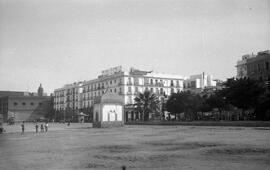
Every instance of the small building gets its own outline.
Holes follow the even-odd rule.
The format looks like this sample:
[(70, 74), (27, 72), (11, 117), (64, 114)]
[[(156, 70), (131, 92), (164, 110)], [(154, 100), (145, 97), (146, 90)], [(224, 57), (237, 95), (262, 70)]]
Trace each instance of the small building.
[(85, 117), (88, 117), (88, 115), (87, 115), (82, 112), (81, 112), (77, 114), (77, 117), (78, 123), (84, 123), (85, 121)]
[(123, 126), (124, 124), (124, 114), (123, 101), (121, 97), (121, 96), (118, 95), (113, 93), (106, 93), (103, 95), (95, 99), (94, 108), (93, 123), (93, 127), (99, 127), (97, 128), (106, 127), (116, 127)]

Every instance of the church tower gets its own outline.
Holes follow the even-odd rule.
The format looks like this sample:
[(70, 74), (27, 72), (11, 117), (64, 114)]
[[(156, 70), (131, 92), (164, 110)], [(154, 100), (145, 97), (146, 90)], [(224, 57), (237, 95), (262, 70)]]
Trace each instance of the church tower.
[(43, 90), (44, 92), (42, 85), (41, 83), (38, 89), (38, 96), (43, 96)]

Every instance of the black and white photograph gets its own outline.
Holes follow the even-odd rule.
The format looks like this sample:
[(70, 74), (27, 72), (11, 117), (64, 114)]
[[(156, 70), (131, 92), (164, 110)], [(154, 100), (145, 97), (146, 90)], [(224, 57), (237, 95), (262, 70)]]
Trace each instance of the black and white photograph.
[(270, 0), (0, 0), (0, 170), (270, 170)]

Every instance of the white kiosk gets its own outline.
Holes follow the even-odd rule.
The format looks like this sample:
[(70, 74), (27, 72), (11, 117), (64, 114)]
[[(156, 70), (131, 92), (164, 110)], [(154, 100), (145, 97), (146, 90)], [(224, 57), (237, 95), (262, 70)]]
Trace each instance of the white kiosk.
[(119, 127), (124, 125), (124, 114), (123, 101), (122, 97), (116, 94), (106, 92), (103, 96), (96, 98), (94, 105), (93, 123), (93, 127), (101, 128), (102, 127)]

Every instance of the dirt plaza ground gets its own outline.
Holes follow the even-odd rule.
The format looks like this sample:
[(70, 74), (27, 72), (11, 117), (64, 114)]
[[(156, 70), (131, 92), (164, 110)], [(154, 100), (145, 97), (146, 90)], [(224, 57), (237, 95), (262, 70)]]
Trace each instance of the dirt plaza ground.
[(34, 124), (26, 124), (26, 131), (24, 135), (20, 135), (20, 124), (12, 126), (5, 126), (7, 132), (0, 135), (0, 170), (6, 170), (17, 169), (21, 170), (30, 169), (34, 170), (51, 169), (121, 169), (121, 166), (125, 165), (127, 169), (151, 169), (163, 170), (167, 169), (172, 170), (198, 170), (202, 169), (209, 170), (219, 169), (224, 170), (236, 169), (259, 170), (270, 169), (270, 127), (225, 127), (203, 126), (160, 126), (130, 125), (120, 128), (110, 128), (101, 129), (91, 128), (92, 124), (72, 124), (69, 127), (65, 124), (50, 124), (49, 132), (45, 133), (35, 133)]

